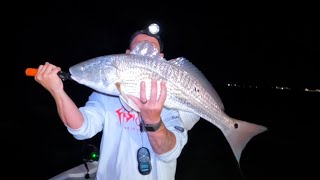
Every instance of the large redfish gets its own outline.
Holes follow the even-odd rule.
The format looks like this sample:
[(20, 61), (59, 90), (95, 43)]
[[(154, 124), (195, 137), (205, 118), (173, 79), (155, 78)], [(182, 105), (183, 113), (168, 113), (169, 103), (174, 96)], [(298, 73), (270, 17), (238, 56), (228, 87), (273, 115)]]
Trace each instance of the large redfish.
[(168, 108), (176, 109), (182, 112), (189, 112), (197, 115), (218, 127), (223, 133), (230, 145), (236, 158), (239, 162), (242, 152), (249, 140), (256, 135), (268, 129), (263, 126), (240, 120), (230, 117), (224, 112), (224, 108), (220, 98), (210, 83), (202, 73), (191, 62), (184, 58), (179, 58), (168, 60), (162, 58), (156, 50), (147, 44), (141, 44), (130, 54), (117, 54), (101, 56), (81, 62), (69, 68), (72, 79), (79, 83), (106, 94), (119, 96), (130, 106), (137, 111), (139, 110), (127, 95), (132, 95), (140, 98), (140, 81), (146, 81), (146, 87), (147, 99), (150, 95), (151, 85), (151, 79), (155, 79), (159, 81), (166, 81), (167, 89), (167, 97), (164, 106)]

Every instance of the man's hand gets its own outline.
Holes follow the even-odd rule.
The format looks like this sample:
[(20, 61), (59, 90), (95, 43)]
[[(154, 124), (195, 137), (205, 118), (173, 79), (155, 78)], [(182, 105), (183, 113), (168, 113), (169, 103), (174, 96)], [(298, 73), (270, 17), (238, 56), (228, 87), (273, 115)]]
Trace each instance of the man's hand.
[(47, 62), (43, 65), (40, 65), (38, 68), (37, 73), (34, 78), (35, 80), (51, 93), (59, 92), (59, 91), (63, 90), (63, 83), (60, 77), (57, 75), (60, 70), (61, 72), (61, 68)]
[(150, 99), (148, 100), (146, 96), (146, 85), (144, 81), (143, 80), (140, 84), (140, 98), (135, 97), (133, 96), (129, 96), (129, 98), (133, 100), (140, 110), (140, 113), (143, 120), (146, 124), (155, 124), (159, 122), (160, 120), (160, 115), (164, 105), (164, 103), (166, 99), (167, 93), (166, 82), (162, 81), (161, 80), (160, 87), (160, 94), (158, 99), (158, 87), (156, 79), (152, 79), (151, 82), (151, 86)]

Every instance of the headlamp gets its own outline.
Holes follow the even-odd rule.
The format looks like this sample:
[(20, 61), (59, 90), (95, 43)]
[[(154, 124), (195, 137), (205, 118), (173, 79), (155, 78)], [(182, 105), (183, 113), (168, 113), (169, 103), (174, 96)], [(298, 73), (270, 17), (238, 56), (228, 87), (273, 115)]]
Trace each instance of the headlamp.
[(146, 28), (145, 29), (136, 31), (131, 37), (130, 43), (130, 45), (132, 41), (137, 35), (141, 34), (145, 34), (152, 37), (156, 38), (160, 46), (160, 53), (163, 49), (163, 42), (161, 40), (160, 35), (159, 37), (160, 28), (158, 24), (154, 23), (151, 24)]
[(149, 32), (152, 34), (157, 34), (160, 30), (160, 28), (157, 24), (153, 23), (154, 24), (150, 24), (148, 28)]

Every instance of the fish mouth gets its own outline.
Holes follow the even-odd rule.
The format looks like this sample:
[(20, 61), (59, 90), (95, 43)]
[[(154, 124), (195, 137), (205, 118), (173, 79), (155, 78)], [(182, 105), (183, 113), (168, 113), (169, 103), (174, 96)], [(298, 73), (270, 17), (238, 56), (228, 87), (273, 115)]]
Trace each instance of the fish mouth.
[(76, 82), (80, 84), (84, 84), (81, 80), (76, 77), (71, 75), (70, 78)]
[(75, 81), (77, 81), (79, 80), (75, 77), (71, 75), (70, 74), (70, 78)]

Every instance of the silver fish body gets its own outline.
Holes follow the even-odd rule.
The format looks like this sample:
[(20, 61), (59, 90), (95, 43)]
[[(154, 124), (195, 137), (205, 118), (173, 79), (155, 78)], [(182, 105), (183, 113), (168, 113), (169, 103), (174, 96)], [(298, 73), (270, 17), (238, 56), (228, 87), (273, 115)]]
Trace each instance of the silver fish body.
[[(151, 85), (151, 79), (156, 79), (159, 84), (162, 81), (166, 81), (167, 91), (167, 97), (164, 106), (182, 111), (194, 113), (218, 127), (222, 131), (229, 143), (234, 153), (237, 160), (239, 161), (241, 153), (248, 141), (254, 136), (266, 130), (264, 126), (254, 124), (232, 118), (225, 114), (223, 105), (220, 98), (215, 90), (205, 77), (191, 62), (184, 58), (180, 58), (169, 60), (147, 56), (143, 56), (135, 54), (116, 54), (98, 57), (85, 61), (79, 63), (69, 68), (72, 78), (77, 82), (102, 93), (119, 96), (123, 94), (140, 97), (140, 82), (145, 80), (147, 99), (150, 95)], [(122, 92), (119, 91), (119, 83), (120, 87)], [(161, 93), (159, 88), (158, 96)]]
[[(112, 95), (121, 95), (116, 86), (116, 82), (121, 84), (121, 89), (125, 94), (129, 94), (138, 97), (140, 96), (140, 82), (145, 81), (147, 85), (146, 90), (147, 97), (149, 97), (151, 88), (150, 83), (152, 79), (157, 79), (159, 84), (161, 81), (166, 81), (167, 91), (168, 91), (166, 100), (164, 105), (169, 108), (195, 113), (204, 119), (209, 121), (220, 128), (233, 128), (235, 123), (231, 119), (223, 117), (227, 115), (225, 115), (219, 104), (222, 104), (215, 90), (203, 76), (200, 80), (192, 75), (181, 67), (186, 64), (189, 67), (195, 68), (188, 60), (181, 58), (167, 61), (165, 60), (155, 60), (149, 57), (130, 54), (119, 54), (115, 55), (108, 55), (95, 58), (78, 64), (73, 66), (69, 69), (73, 79), (79, 83), (101, 92)], [(159, 91), (158, 95), (161, 93), (158, 87)]]

